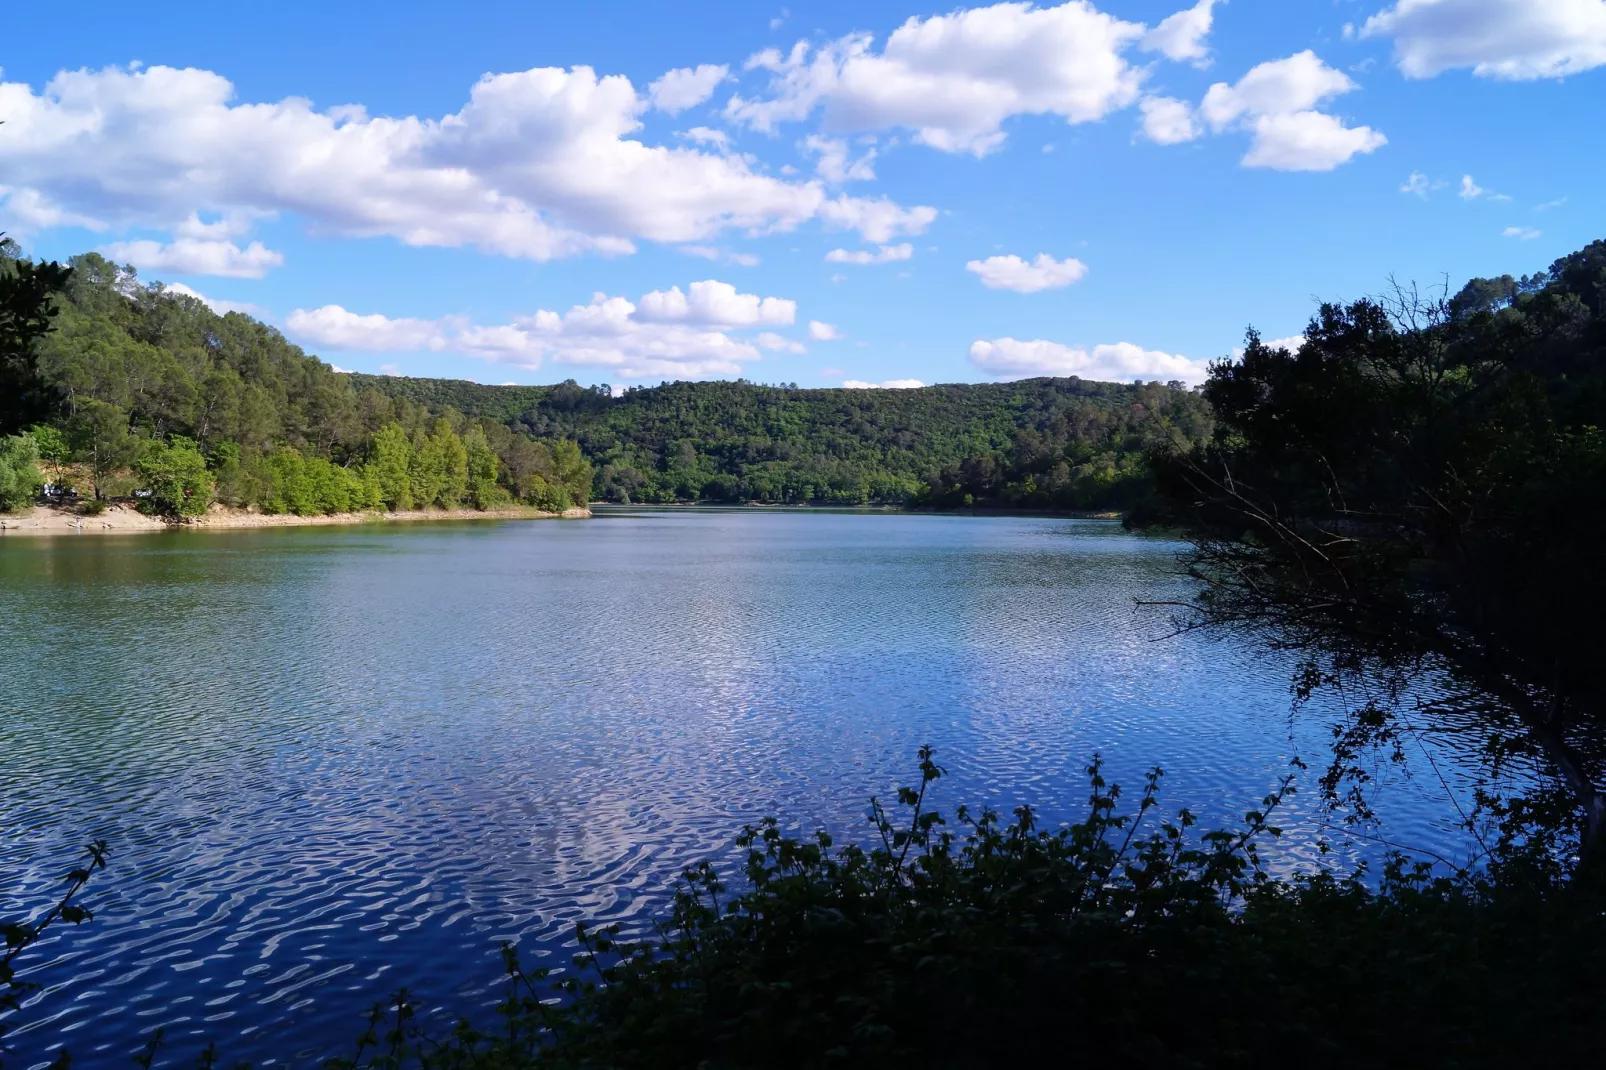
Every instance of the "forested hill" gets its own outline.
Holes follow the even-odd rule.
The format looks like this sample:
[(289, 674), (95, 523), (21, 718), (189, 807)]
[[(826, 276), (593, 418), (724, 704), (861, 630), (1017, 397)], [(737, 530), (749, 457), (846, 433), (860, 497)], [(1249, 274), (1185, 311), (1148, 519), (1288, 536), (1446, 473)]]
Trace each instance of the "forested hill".
[(729, 500), (917, 503), (946, 507), (983, 503), (1022, 507), (1082, 509), (1123, 507), (1145, 487), (1144, 456), (1149, 447), (1172, 440), (1200, 441), (1210, 432), (1208, 409), (1198, 394), (1177, 386), (1097, 383), (1071, 378), (896, 390), (800, 389), (745, 382), (680, 382), (627, 391), (619, 397), (570, 382), (550, 387), (486, 386), (460, 381), (352, 375), (357, 390), (378, 391), (436, 412), (448, 406), (469, 416), (497, 419), (526, 434), (575, 440), (597, 469), (597, 495), (619, 501)]
[(544, 387), (484, 386), (469, 382), (338, 373), (266, 325), (237, 311), (220, 317), (196, 298), (137, 281), (133, 272), (92, 253), (72, 258), (69, 271), (23, 260), (15, 245), (0, 245), (0, 275), (45, 313), (7, 365), (0, 437), (38, 428), (7, 463), (19, 473), (7, 499), (26, 500), (30, 471), (81, 482), (99, 498), (160, 479), (191, 510), (211, 501), (298, 512), (426, 505), (486, 505), (515, 500), (552, 508), (594, 496), (616, 501), (734, 501), (916, 504), (940, 508), (979, 505), (1075, 509), (1125, 508), (1147, 492), (1146, 453), (1160, 443), (1203, 441), (1211, 427), (1203, 397), (1176, 384), (1110, 384), (1063, 379), (896, 390), (802, 389), (737, 382), (677, 382), (612, 394), (570, 382)]

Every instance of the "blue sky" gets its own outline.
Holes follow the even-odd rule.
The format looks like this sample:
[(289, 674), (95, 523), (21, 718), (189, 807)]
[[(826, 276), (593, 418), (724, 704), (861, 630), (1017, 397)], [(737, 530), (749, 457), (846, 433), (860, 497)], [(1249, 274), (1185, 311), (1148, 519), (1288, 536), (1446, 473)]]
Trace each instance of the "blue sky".
[(1229, 354), (1250, 324), (1272, 339), (1297, 335), (1318, 301), (1379, 292), (1391, 276), (1432, 285), (1480, 274), (1527, 273), (1605, 233), (1606, 0), (1123, 0), (942, 9), (903, 3), (314, 4), (283, 0), (272, 4), (75, 4), (69, 25), (49, 4), (11, 12), (0, 54), (0, 225), (41, 256), (98, 249), (223, 307), (245, 306), (339, 368), (508, 382), (654, 383), (666, 378), (746, 378), (807, 384), (974, 381), (1037, 374), (1198, 380), (1206, 361)]

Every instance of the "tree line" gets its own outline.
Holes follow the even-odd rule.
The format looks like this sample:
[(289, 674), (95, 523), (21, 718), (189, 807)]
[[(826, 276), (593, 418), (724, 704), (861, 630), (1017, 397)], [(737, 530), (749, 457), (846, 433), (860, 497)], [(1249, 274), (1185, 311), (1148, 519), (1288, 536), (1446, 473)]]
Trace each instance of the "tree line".
[(953, 384), (906, 390), (800, 389), (747, 382), (678, 382), (614, 393), (606, 386), (497, 387), (450, 380), (354, 376), (360, 386), (431, 408), (446, 404), (537, 437), (553, 436), (578, 442), (595, 468), (594, 497), (617, 502), (747, 501), (849, 505), (881, 503), (933, 508), (977, 506), (1078, 510), (1128, 507), (1148, 493), (1146, 454), (1166, 442), (1201, 442), (1211, 427), (1208, 407), (1200, 395), (1178, 383), (1118, 384), (1050, 378), (995, 384)]
[(236, 311), (220, 317), (198, 299), (138, 280), (134, 272), (90, 252), (61, 265), (29, 262), (9, 241), (0, 250), (0, 509), (31, 501), (45, 482), (60, 485), (79, 472), (94, 500), (148, 490), (148, 507), (178, 517), (198, 515), (213, 501), (275, 513), (318, 514), (370, 509), (489, 508), (515, 502), (557, 511), (589, 501), (593, 472), (573, 441), (537, 439), (496, 420), (472, 418), (446, 404), (432, 409), (358, 384), (285, 340), (276, 330)]
[[(275, 329), (237, 311), (220, 317), (197, 299), (137, 279), (135, 272), (89, 252), (61, 265), (30, 263), (8, 244), (0, 249), (0, 271), (20, 317), (5, 372), (14, 390), (0, 414), (0, 435), (28, 431), (44, 473), (25, 459), (28, 443), (11, 443), (0, 470), (0, 508), (29, 499), (29, 485), (77, 466), (96, 497), (126, 494), (137, 481), (162, 508), (203, 509), (202, 482), (225, 504), (294, 512), (427, 505), (484, 507), (509, 500), (549, 508), (596, 498), (624, 503), (696, 501), (1086, 509), (1130, 508), (1147, 494), (1146, 454), (1168, 442), (1198, 443), (1210, 432), (1210, 411), (1201, 396), (1177, 383), (1103, 384), (1071, 378), (898, 390), (806, 390), (746, 382), (678, 382), (614, 393), (606, 386), (497, 387), (459, 381), (339, 373), (288, 342)], [(416, 470), (405, 489), (396, 479), (398, 433), (406, 439)], [(489, 480), (487, 446), (496, 459), (497, 476)]]

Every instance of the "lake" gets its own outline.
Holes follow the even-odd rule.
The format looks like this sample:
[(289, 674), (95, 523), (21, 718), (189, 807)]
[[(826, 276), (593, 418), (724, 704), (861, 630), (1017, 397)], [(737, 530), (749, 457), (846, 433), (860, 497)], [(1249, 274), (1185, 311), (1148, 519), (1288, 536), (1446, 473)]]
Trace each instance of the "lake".
[[(1088, 795), (1082, 768), (1096, 751), (1132, 789), (1149, 766), (1165, 766), (1163, 802), (1222, 822), (1256, 804), (1301, 753), (1317, 768), (1328, 736), (1321, 705), (1290, 719), (1289, 662), (1242, 640), (1168, 634), (1166, 612), (1135, 605), (1189, 593), (1174, 571), (1178, 545), (1106, 521), (749, 509), (612, 510), (591, 521), (480, 522), (0, 541), (0, 917), (41, 908), (82, 842), (104, 837), (112, 859), (84, 896), (97, 919), (44, 940), (25, 966), (48, 990), (18, 1017), (17, 1066), (43, 1064), (65, 1042), (80, 1066), (121, 1065), (161, 1026), (171, 1059), (189, 1064), (208, 1039), (228, 1058), (299, 1067), (349, 1048), (373, 999), (405, 985), (438, 1017), (483, 1012), (498, 998), (499, 943), (516, 939), (528, 961), (565, 965), (576, 920), (646, 925), (682, 865), (729, 856), (740, 824), (774, 812), (792, 827), (864, 836), (867, 798), (913, 780), (916, 747), (930, 741), (950, 774), (936, 790), (937, 806), (1037, 804), (1051, 823), (1075, 816)], [(1439, 777), (1390, 775), (1384, 810), (1392, 837), (1448, 853), (1464, 852)], [(1292, 805), (1273, 865), (1316, 864), (1322, 819), (1311, 788)], [(1447, 744), (1439, 767), (1460, 791), (1460, 756)], [(1339, 846), (1342, 863), (1369, 856), (1365, 843)]]

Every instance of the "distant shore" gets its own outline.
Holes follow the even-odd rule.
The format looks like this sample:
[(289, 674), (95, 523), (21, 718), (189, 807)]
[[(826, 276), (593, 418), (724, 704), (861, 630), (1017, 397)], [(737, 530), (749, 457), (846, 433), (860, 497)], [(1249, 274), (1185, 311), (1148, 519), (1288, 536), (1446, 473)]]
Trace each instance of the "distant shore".
[(0, 537), (128, 534), (173, 531), (242, 529), (276, 527), (397, 523), (402, 522), (498, 519), (581, 518), (592, 516), (589, 508), (573, 508), (557, 513), (521, 506), (507, 506), (489, 510), (443, 509), (357, 512), (319, 515), (269, 514), (214, 505), (205, 515), (181, 521), (149, 516), (124, 503), (112, 503), (96, 515), (87, 515), (80, 508), (40, 505), (16, 514), (0, 514)]
[(845, 504), (821, 502), (706, 501), (646, 502), (619, 503), (615, 502), (598, 502), (593, 504), (615, 509), (698, 508), (753, 508), (771, 510), (787, 510), (868, 511), (938, 516), (1010, 517), (1034, 517), (1072, 519), (1122, 519), (1124, 514), (1117, 510), (1090, 510), (1044, 509), (975, 506), (944, 509), (888, 503)]

